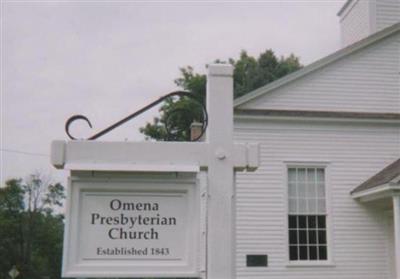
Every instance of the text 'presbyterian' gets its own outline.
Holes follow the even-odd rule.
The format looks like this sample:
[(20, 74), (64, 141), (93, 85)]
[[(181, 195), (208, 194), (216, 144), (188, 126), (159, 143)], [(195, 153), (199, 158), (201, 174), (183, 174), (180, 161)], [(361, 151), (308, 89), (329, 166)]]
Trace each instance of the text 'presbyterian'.
[(156, 229), (156, 227), (165, 226), (176, 226), (177, 222), (176, 217), (168, 216), (163, 216), (159, 213), (160, 205), (156, 202), (123, 202), (118, 199), (112, 199), (109, 204), (109, 208), (113, 211), (119, 212), (119, 214), (111, 216), (105, 216), (98, 213), (91, 213), (90, 224), (93, 225), (99, 225), (112, 226), (108, 231), (108, 237), (111, 239), (141, 239), (146, 240), (159, 239), (159, 233)]

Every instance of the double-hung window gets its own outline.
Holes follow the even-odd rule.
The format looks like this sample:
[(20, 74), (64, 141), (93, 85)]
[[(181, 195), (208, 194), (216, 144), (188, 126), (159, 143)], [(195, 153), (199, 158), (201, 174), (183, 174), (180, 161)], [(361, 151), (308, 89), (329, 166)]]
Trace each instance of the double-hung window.
[(328, 260), (326, 209), (325, 186), (326, 188), (325, 168), (317, 167), (288, 167), (288, 204), (289, 258), (290, 261), (324, 261)]

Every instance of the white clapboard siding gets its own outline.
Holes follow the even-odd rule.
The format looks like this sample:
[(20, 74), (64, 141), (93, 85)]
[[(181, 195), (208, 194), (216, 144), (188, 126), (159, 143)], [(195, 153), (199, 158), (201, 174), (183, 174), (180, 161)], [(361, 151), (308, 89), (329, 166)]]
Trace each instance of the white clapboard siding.
[(361, 0), (353, 0), (347, 7), (340, 15), (341, 33), (341, 41), (343, 47), (349, 45), (366, 37), (371, 34), (371, 19), (370, 14), (371, 8), (370, 1)]
[[(249, 120), (235, 120), (235, 141), (260, 143), (260, 166), (256, 172), (237, 173), (237, 204), (236, 237), (237, 241), (236, 268), (238, 278), (297, 279), (389, 279), (390, 268), (388, 258), (388, 233), (383, 212), (358, 203), (350, 197), (350, 191), (362, 182), (395, 160), (400, 157), (400, 127), (396, 124), (359, 124), (307, 121)], [(327, 171), (328, 181), (327, 187), (330, 192), (329, 199), (332, 214), (327, 217), (331, 225), (332, 242), (329, 248), (333, 254), (333, 266), (307, 267), (287, 267), (286, 202), (287, 187), (285, 182), (286, 172), (285, 162), (295, 162), (323, 162), (328, 163)], [(246, 254), (268, 254), (268, 267), (246, 267)]]
[(400, 22), (400, 0), (380, 0), (376, 1), (376, 31), (382, 30), (383, 29), (396, 23)]
[(282, 86), (240, 106), (240, 108), (262, 109), (307, 110), (338, 111), (371, 112), (384, 113), (382, 112), (399, 113), (400, 101), (400, 57), (400, 32), (396, 33), (365, 48), (355, 52), (320, 69)]

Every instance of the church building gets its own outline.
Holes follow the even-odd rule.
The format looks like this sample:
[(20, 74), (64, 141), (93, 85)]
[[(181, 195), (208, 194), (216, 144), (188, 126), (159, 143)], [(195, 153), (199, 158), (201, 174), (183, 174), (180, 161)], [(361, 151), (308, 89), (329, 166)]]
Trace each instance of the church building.
[(252, 142), (260, 144), (260, 165), (254, 173), (238, 173), (236, 177), (236, 278), (317, 279), (400, 279), (400, 0), (348, 0), (338, 13), (341, 26), (342, 49), (293, 73), (235, 100), (234, 109), (235, 113), (234, 134), (236, 142)]

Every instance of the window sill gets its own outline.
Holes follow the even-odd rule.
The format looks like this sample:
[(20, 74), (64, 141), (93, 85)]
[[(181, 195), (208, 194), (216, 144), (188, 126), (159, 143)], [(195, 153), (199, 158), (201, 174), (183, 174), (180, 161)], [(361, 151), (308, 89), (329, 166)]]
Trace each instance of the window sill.
[(337, 266), (332, 262), (330, 261), (323, 261), (321, 262), (288, 262), (286, 265), (286, 267), (291, 267), (289, 268), (296, 267), (333, 267)]

